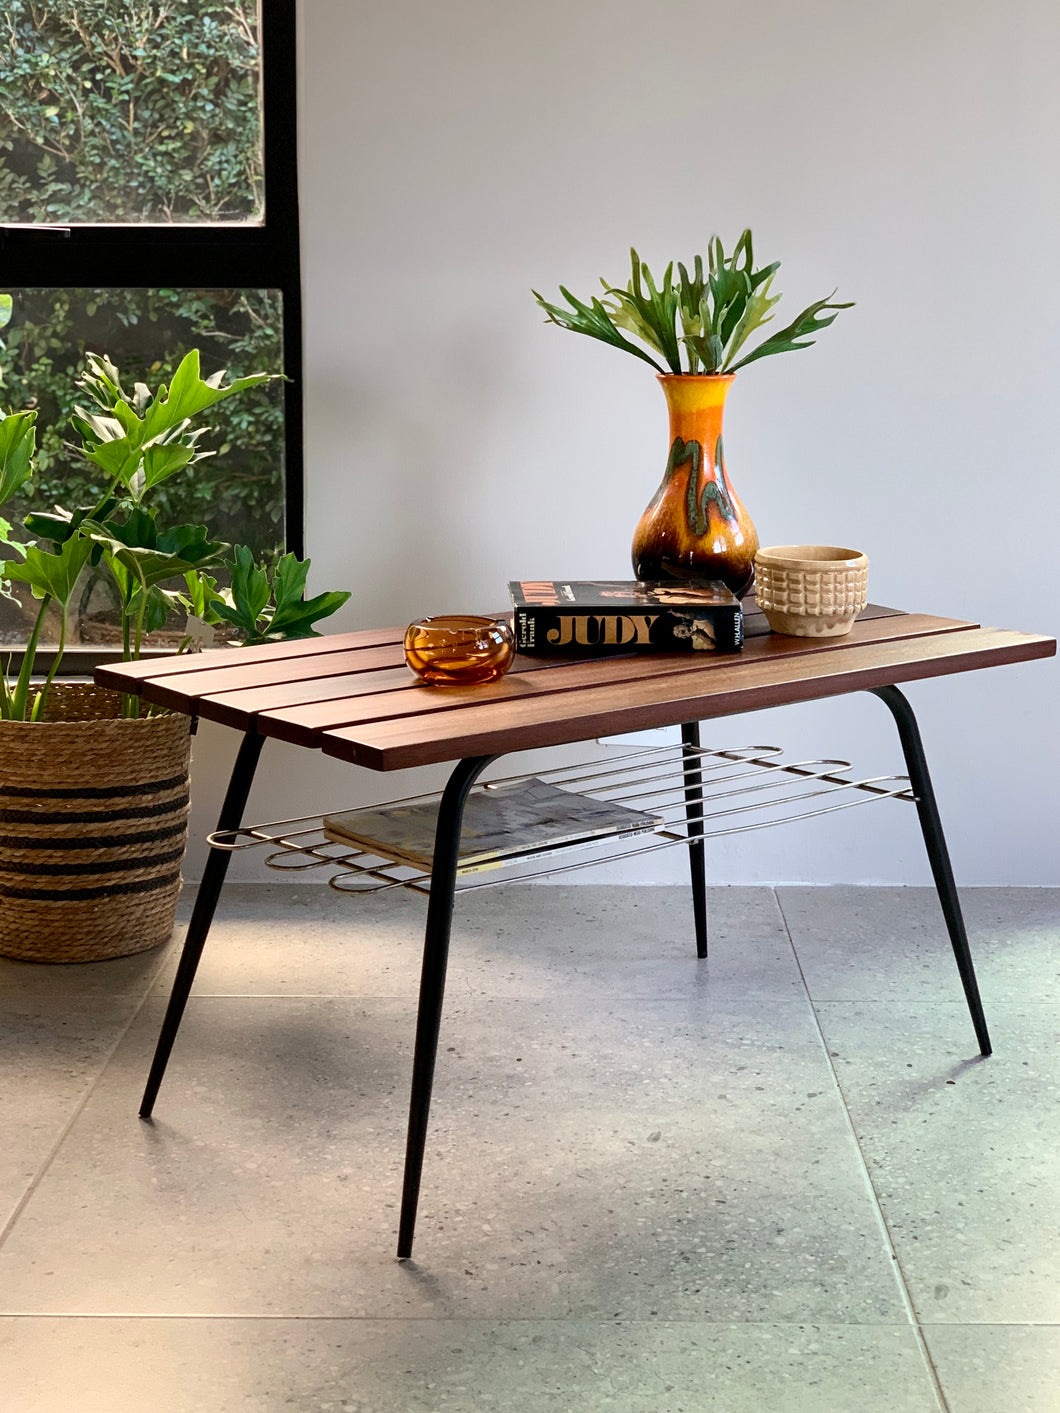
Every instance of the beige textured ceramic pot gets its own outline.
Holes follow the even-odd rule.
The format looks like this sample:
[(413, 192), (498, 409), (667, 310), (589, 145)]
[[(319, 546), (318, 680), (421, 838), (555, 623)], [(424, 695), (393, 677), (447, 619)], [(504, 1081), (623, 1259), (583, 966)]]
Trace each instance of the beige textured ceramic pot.
[(849, 548), (815, 545), (786, 545), (760, 549), (755, 557), (756, 572), (755, 591), (757, 601), (774, 633), (810, 637), (833, 637), (848, 634), (867, 601), (868, 559), (863, 553)]

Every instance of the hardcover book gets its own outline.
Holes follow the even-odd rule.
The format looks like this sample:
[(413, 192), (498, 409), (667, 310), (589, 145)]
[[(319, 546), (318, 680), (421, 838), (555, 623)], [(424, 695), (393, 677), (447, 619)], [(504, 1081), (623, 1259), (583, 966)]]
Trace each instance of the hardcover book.
[(585, 655), (638, 650), (735, 652), (741, 648), (743, 639), (741, 603), (724, 584), (647, 583), (632, 581), (515, 581), (508, 584), (514, 608), (514, 628), (517, 651), (533, 654), (576, 652)]
[[(623, 838), (652, 831), (664, 822), (661, 817), (559, 788), (536, 778), (474, 790), (467, 798), (462, 821), (459, 866), (462, 874), (500, 866), (502, 861), (528, 852), (536, 854), (580, 842), (612, 837)], [(355, 844), (368, 854), (428, 871), (432, 868), (438, 801), (417, 801), (410, 803), (365, 808), (323, 817), (323, 833), (333, 842)]]

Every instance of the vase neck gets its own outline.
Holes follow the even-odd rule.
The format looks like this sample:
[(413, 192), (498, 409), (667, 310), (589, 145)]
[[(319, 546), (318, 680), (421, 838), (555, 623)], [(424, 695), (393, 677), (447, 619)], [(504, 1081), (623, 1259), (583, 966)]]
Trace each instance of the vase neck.
[(715, 447), (721, 434), (725, 402), (734, 377), (730, 375), (661, 375), (659, 380), (666, 398), (669, 414), (671, 444), (678, 439), (685, 443), (698, 442), (705, 453), (702, 459), (704, 464), (713, 464)]

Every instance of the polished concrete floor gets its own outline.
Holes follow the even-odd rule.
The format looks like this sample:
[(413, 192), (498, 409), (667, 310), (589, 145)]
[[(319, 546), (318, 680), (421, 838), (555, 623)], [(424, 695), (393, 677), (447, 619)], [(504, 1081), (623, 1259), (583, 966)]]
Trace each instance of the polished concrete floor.
[(227, 895), (151, 1126), (135, 1114), (175, 957), (156, 954), (83, 968), (0, 963), (0, 1029), (5, 1055), (0, 1117), (0, 1411), (10, 1413), (686, 1413), (1053, 1413), (1060, 1408), (1056, 1035), (1060, 890), (970, 890), (964, 904), (997, 1053), (980, 1061), (933, 893), (910, 889), (713, 889), (710, 959), (696, 962), (684, 889), (505, 886), (459, 902), (415, 1261), (393, 1259), (423, 902), (404, 895), (349, 901), (326, 890), (239, 885)]

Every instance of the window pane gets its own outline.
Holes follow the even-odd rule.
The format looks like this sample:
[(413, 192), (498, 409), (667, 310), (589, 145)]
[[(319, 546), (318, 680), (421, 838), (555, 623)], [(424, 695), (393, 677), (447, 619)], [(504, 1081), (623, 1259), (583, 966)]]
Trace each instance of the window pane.
[[(0, 410), (37, 409), (37, 472), (21, 499), (9, 501), (0, 513), (14, 526), (13, 539), (25, 540), (20, 524), (27, 511), (90, 505), (102, 489), (94, 467), (70, 447), (69, 413), (86, 399), (75, 386), (87, 350), (106, 355), (117, 365), (126, 390), (139, 380), (153, 389), (167, 382), (188, 349), (199, 348), (203, 377), (227, 368), (226, 381), (258, 371), (282, 372), (282, 300), (278, 291), (264, 290), (108, 289), (11, 289), (11, 320), (0, 332)], [(283, 552), (285, 475), (283, 383), (277, 380), (249, 389), (213, 407), (194, 420), (211, 428), (200, 447), (218, 452), (178, 472), (150, 493), (161, 529), (185, 523), (206, 524), (212, 538), (249, 546), (258, 558), (273, 558)], [(73, 642), (114, 642), (117, 621), (102, 572), (85, 576), (77, 623), (67, 625)], [(25, 643), (35, 610), (27, 593), (18, 603), (0, 597), (0, 643)], [(179, 627), (176, 619), (154, 639), (164, 643)], [(57, 623), (45, 633), (49, 641), (57, 639)]]
[(0, 39), (0, 223), (61, 224), (260, 223), (263, 217), (263, 181), (259, 28), (256, 3), (225, 0), (123, 0), (52, 0), (6, 0)]

